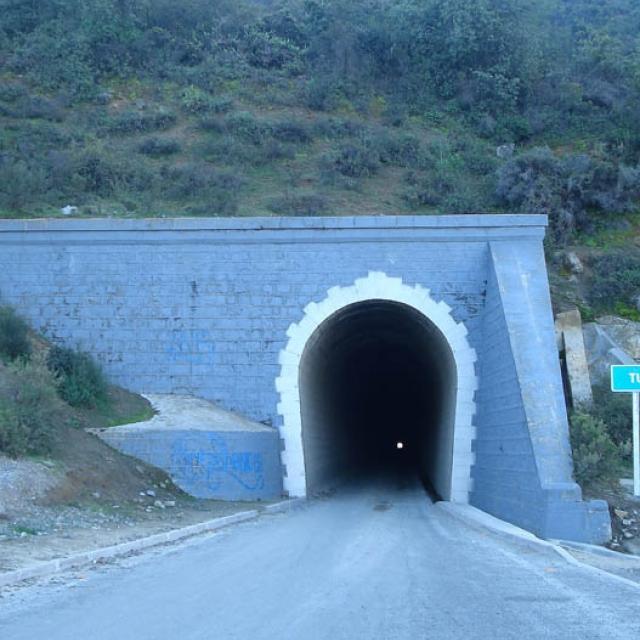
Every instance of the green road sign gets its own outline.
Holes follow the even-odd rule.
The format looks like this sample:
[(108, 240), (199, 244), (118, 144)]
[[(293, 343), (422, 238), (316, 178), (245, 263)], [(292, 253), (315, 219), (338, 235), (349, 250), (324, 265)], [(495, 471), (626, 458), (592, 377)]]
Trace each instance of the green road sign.
[(611, 365), (611, 390), (615, 392), (640, 392), (640, 365)]

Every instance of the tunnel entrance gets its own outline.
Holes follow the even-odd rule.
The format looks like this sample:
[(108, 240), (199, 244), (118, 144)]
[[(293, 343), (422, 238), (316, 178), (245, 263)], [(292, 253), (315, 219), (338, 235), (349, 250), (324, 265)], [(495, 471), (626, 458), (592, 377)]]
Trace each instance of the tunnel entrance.
[(300, 407), (307, 495), (311, 495), (347, 480), (405, 476), (419, 477), (440, 497), (450, 499), (451, 491), (457, 380), (455, 361), (447, 339), (427, 317), (412, 307), (398, 302), (372, 299), (344, 306), (321, 323), (308, 340), (300, 360), (299, 373)]

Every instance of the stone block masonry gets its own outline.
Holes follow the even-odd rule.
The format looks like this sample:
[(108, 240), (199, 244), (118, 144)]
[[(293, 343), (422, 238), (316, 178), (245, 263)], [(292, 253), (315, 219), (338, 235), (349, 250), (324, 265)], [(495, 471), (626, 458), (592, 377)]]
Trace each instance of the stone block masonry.
[[(448, 466), (453, 474), (467, 474), (454, 485), (468, 489), (445, 498), (468, 502), (543, 536), (602, 542), (608, 535), (608, 515), (602, 503), (584, 503), (574, 481), (542, 244), (546, 218), (526, 215), (466, 215), (462, 216), (108, 220), (8, 220), (0, 222), (0, 295), (52, 340), (92, 352), (113, 381), (138, 392), (185, 394), (200, 397), (280, 430), (285, 489), (292, 495), (304, 495), (304, 452), (300, 444), (301, 417), (285, 413), (300, 411), (298, 404), (282, 401), (292, 393), (292, 385), (276, 388), (276, 379), (297, 381), (290, 367), (300, 360), (286, 351), (292, 326), (300, 336), (317, 320), (309, 303), (348, 305), (367, 296), (408, 304), (433, 324), (449, 342), (457, 367), (458, 402), (449, 435), (441, 443), (456, 442)], [(292, 467), (303, 475), (291, 479)]]

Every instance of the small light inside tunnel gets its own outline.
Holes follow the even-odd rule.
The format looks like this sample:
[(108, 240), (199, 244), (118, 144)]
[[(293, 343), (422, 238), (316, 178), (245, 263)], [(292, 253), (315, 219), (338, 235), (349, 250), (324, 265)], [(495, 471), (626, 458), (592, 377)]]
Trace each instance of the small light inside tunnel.
[(404, 447), (404, 443), (402, 442), (397, 442), (396, 447), (398, 449), (403, 449)]

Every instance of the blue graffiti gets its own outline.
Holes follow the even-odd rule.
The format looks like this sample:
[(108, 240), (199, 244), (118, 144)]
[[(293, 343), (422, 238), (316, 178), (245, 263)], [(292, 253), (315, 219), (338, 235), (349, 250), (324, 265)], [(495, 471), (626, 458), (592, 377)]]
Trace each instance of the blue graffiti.
[(203, 330), (175, 329), (170, 332), (170, 337), (164, 344), (164, 352), (168, 360), (174, 363), (197, 364), (209, 364), (215, 352), (215, 344), (210, 332)]
[(211, 492), (217, 492), (230, 478), (249, 491), (263, 490), (265, 484), (263, 459), (261, 453), (251, 452), (230, 452), (227, 443), (223, 437), (211, 433), (192, 436), (186, 436), (175, 441), (172, 450), (171, 465), (176, 478), (192, 489), (194, 494), (201, 494), (204, 488)]

